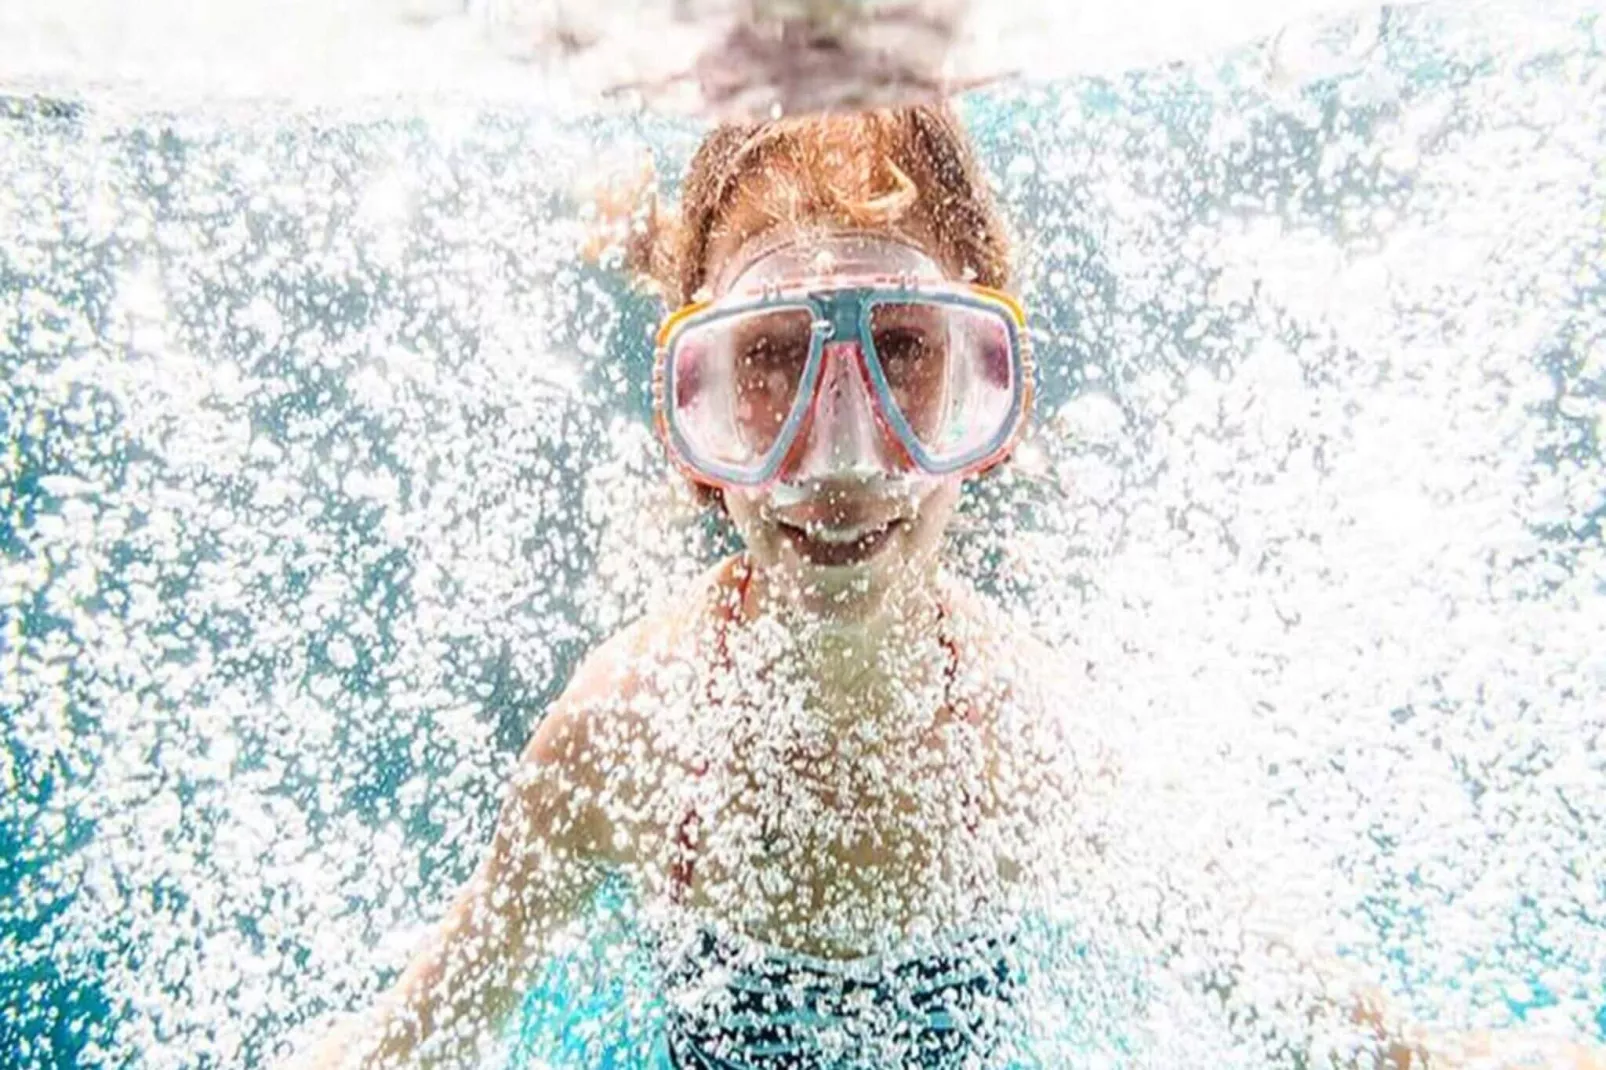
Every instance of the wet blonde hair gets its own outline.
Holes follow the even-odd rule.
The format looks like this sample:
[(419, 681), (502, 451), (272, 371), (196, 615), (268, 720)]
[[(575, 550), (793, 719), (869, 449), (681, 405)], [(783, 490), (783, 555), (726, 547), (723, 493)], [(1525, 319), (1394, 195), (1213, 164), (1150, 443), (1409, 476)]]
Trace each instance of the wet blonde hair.
[(678, 210), (661, 207), (653, 194), (636, 211), (636, 220), (623, 242), (626, 269), (651, 283), (673, 307), (695, 299), (709, 282), (710, 252), (739, 209), (756, 210), (766, 224), (822, 224), (893, 230), (927, 245), (956, 276), (995, 288), (1007, 288), (1010, 276), (1007, 233), (963, 127), (950, 109), (940, 104), (855, 112), (786, 117), (768, 122), (719, 126), (706, 137), (688, 165)]

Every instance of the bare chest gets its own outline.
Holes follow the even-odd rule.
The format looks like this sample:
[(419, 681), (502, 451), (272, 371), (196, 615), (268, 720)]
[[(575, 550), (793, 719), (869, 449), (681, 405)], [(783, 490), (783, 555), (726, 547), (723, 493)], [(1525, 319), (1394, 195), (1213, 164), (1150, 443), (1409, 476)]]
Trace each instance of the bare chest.
[(725, 749), (687, 779), (687, 804), (671, 845), (671, 891), (684, 902), (771, 942), (824, 954), (856, 953), (886, 933), (904, 933), (923, 925), (949, 926), (971, 914), (999, 878), (998, 852), (989, 848), (1000, 813), (997, 745), (991, 734), (963, 721), (943, 716), (922, 731), (879, 738), (875, 733), (806, 731), (732, 734)]

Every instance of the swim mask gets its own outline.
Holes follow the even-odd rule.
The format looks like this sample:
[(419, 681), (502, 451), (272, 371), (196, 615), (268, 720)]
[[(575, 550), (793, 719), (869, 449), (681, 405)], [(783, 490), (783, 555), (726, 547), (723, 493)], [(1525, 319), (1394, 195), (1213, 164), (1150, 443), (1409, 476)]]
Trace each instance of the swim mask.
[(1003, 292), (949, 280), (931, 257), (915, 246), (883, 234), (833, 232), (792, 238), (761, 248), (716, 285), (714, 300), (690, 304), (671, 315), (659, 330), (654, 384), (657, 425), (673, 460), (695, 481), (794, 497), (822, 481), (909, 483), (981, 471), (1006, 457), (1024, 425), (1033, 387), (1022, 307)]

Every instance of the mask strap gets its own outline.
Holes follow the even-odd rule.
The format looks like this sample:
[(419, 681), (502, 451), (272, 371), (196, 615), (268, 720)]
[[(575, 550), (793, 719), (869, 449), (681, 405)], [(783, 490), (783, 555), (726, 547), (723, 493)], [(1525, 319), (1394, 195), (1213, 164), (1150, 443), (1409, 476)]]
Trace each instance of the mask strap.
[[(739, 259), (733, 259), (715, 280), (711, 295), (716, 300), (732, 290), (742, 278), (765, 260), (795, 247), (806, 246), (811, 253), (834, 252), (851, 262), (855, 245), (860, 251), (866, 246), (893, 246), (902, 252), (913, 254), (911, 261), (923, 261), (923, 274), (934, 268), (934, 278), (945, 278), (940, 268), (927, 252), (915, 242), (898, 234), (854, 229), (816, 233), (772, 233), (769, 237), (756, 239), (756, 247)], [(891, 268), (885, 273), (896, 273), (899, 269)]]

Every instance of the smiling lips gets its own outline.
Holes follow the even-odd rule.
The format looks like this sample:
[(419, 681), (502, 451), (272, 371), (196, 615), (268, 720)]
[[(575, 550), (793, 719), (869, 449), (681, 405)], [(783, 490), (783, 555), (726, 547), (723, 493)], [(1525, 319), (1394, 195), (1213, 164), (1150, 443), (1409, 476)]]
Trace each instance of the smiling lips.
[(779, 523), (780, 531), (802, 558), (816, 566), (837, 567), (862, 563), (874, 556), (883, 548), (893, 533), (905, 526), (906, 521), (900, 518), (860, 522), (851, 526), (828, 526), (814, 523), (806, 524)]

